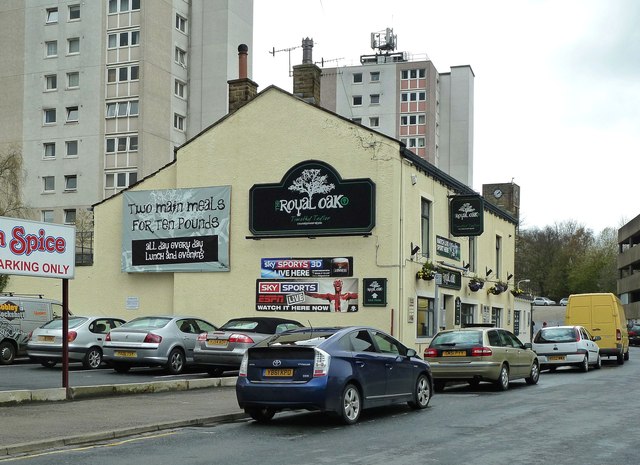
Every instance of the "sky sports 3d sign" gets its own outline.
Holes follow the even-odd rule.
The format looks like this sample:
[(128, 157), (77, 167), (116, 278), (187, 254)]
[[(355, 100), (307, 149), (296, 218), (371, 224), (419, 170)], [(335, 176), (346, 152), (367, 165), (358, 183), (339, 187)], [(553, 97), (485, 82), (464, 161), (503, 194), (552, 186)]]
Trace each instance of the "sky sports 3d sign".
[(75, 271), (75, 227), (48, 223), (36, 222), (13, 218), (0, 217), (0, 274), (55, 278), (73, 279)]
[(484, 230), (484, 202), (482, 197), (478, 195), (463, 195), (459, 196), (453, 196), (450, 201), (450, 234), (456, 237), (463, 236), (478, 236), (482, 234)]
[(322, 258), (261, 258), (261, 278), (279, 278), (320, 277), (349, 277), (353, 276), (353, 257), (326, 257)]
[(375, 184), (369, 179), (357, 179), (343, 180), (333, 167), (321, 161), (309, 160), (294, 166), (285, 174), (280, 183), (254, 185), (250, 191), (250, 210), (249, 227), (252, 233), (257, 236), (282, 235), (309, 236), (369, 233), (375, 225)]
[(176, 189), (141, 191), (124, 191), (123, 199), (122, 272), (206, 272), (229, 271), (229, 219), (231, 186)]

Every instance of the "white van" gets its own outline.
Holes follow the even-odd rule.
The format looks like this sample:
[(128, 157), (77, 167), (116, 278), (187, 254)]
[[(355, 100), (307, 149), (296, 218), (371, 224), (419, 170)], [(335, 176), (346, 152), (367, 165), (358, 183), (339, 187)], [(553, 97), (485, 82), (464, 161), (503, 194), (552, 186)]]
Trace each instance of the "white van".
[(11, 364), (17, 356), (26, 355), (27, 339), (32, 330), (57, 317), (62, 317), (62, 302), (45, 298), (41, 295), (6, 293), (0, 293), (0, 364), (4, 365)]

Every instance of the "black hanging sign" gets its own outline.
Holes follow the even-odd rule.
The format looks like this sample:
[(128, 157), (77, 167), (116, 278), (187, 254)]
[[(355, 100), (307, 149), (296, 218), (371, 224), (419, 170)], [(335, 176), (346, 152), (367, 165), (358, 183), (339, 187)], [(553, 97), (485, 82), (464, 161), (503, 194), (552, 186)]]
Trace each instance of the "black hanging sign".
[(465, 195), (461, 196), (455, 196), (451, 198), (450, 205), (450, 234), (457, 237), (462, 236), (478, 236), (482, 234), (484, 230), (484, 223), (483, 219), (484, 209), (484, 202), (482, 197), (478, 195)]
[(334, 168), (325, 162), (314, 160), (309, 160), (296, 165), (287, 172), (280, 183), (268, 184), (256, 184), (250, 190), (250, 206), (249, 229), (255, 236), (282, 235), (306, 236), (369, 233), (375, 225), (375, 184), (369, 179), (357, 179), (343, 180)]
[(384, 306), (388, 303), (386, 297), (387, 291), (387, 278), (363, 278), (363, 306)]

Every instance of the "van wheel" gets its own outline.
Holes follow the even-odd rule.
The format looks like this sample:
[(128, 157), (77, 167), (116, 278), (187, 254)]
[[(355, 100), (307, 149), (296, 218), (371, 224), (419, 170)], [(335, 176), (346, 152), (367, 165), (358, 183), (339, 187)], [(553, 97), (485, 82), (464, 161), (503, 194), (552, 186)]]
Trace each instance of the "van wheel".
[(623, 353), (621, 353), (617, 355), (617, 364), (619, 365), (623, 365), (624, 363), (625, 357)]
[(16, 350), (12, 343), (8, 341), (3, 341), (0, 345), (0, 364), (4, 365), (8, 365), (13, 363), (16, 354)]
[(624, 360), (627, 361), (629, 360), (630, 355), (628, 349), (627, 351), (624, 355)]

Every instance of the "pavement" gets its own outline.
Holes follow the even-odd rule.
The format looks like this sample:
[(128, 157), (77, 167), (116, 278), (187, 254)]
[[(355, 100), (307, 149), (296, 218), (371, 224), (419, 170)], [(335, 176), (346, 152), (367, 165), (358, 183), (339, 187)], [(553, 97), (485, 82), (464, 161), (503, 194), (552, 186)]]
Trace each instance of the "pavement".
[(233, 421), (247, 417), (245, 413), (238, 407), (235, 392), (235, 377), (114, 385), (78, 387), (0, 392), (0, 422), (3, 426), (0, 435), (0, 462), (3, 457), (31, 453), (48, 449), (110, 440), (145, 433), (188, 426), (206, 425)]

